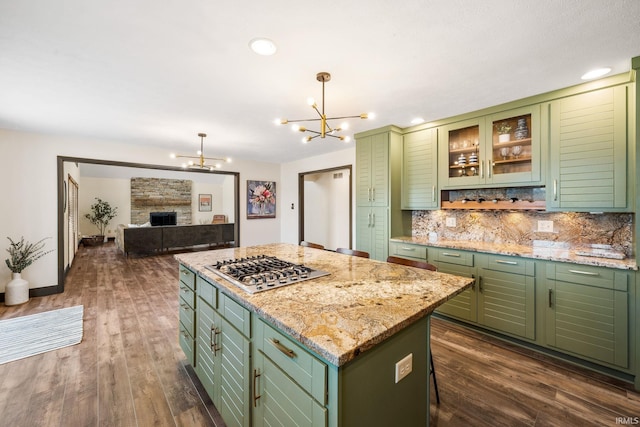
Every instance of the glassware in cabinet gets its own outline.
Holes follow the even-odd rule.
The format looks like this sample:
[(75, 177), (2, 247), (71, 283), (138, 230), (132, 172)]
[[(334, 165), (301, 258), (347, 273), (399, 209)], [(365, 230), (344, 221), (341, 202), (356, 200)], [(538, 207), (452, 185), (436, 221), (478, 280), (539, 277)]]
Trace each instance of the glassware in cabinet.
[(492, 174), (495, 175), (528, 172), (532, 172), (532, 149), (531, 126), (531, 114), (522, 115), (492, 121)]

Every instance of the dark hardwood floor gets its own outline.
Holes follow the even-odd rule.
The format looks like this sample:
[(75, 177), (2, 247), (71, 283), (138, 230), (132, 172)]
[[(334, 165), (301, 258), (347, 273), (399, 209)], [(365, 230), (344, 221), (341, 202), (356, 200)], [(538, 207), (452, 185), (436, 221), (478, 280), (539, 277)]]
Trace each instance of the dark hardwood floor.
[[(178, 344), (178, 307), (177, 264), (172, 255), (124, 258), (111, 242), (103, 246), (81, 248), (69, 273), (63, 294), (33, 298), (26, 304), (12, 307), (0, 306), (0, 320), (80, 304), (84, 305), (84, 335), (82, 344), (0, 365), (0, 426), (223, 426), (209, 399), (200, 395), (197, 383)], [(515, 346), (443, 320), (434, 319), (432, 323), (432, 345), (441, 401), (437, 406), (432, 392), (431, 426), (616, 426), (616, 417), (640, 417), (640, 395), (629, 385)]]

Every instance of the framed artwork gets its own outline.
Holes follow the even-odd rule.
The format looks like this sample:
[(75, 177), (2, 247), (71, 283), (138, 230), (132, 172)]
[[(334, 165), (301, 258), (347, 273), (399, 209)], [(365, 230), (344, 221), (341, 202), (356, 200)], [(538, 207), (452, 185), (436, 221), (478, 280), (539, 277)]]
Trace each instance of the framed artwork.
[(199, 194), (198, 199), (198, 210), (202, 212), (208, 212), (212, 211), (212, 195), (210, 194)]
[(274, 218), (276, 217), (276, 183), (272, 181), (257, 181), (247, 180), (247, 219)]

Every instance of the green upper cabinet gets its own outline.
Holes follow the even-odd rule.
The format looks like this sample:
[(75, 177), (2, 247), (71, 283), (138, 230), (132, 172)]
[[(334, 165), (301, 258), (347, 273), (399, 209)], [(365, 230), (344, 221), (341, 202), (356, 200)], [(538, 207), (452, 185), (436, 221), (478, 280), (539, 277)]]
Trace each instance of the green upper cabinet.
[(500, 187), (516, 185), (541, 185), (544, 180), (542, 164), (540, 121), (540, 105), (531, 105), (494, 114), (466, 120), (443, 126), (440, 135), (440, 162), (439, 166), (441, 188), (448, 189), (492, 187)]
[(628, 193), (627, 178), (629, 172), (627, 137), (627, 106), (628, 88), (626, 84), (597, 90), (557, 100), (548, 104), (549, 112), (549, 132), (550, 136), (549, 177), (547, 188), (547, 210), (592, 211), (624, 211), (630, 209), (632, 205), (631, 197)]
[(437, 128), (430, 128), (408, 133), (403, 136), (402, 177), (402, 192), (401, 205), (402, 209), (433, 209), (439, 207), (437, 181)]
[(357, 171), (356, 194), (356, 201), (358, 206), (387, 206), (389, 198), (389, 132), (366, 136), (357, 140), (356, 151), (356, 167)]

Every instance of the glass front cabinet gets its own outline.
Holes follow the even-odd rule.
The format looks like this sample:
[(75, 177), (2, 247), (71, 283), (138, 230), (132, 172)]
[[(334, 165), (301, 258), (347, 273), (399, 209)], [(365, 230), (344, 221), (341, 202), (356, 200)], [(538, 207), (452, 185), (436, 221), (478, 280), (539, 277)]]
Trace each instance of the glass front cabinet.
[(456, 189), (468, 187), (512, 185), (516, 183), (520, 185), (543, 185), (541, 158), (540, 106), (537, 105), (463, 121), (441, 127), (442, 143), (440, 153), (440, 175), (442, 188)]

